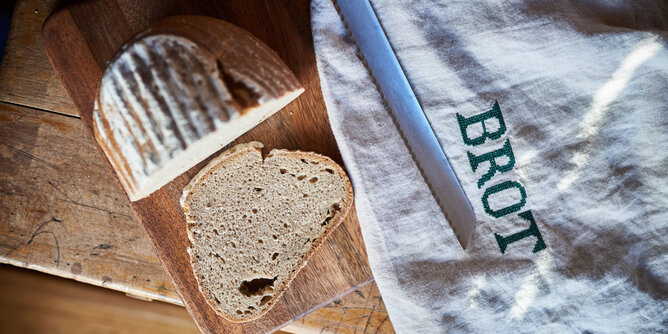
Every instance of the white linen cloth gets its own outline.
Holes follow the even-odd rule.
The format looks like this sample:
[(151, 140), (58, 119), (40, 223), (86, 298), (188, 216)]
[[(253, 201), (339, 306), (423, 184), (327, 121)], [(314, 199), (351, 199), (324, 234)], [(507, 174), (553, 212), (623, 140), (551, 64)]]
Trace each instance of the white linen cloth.
[(478, 223), (468, 249), (463, 251), (423, 180), (385, 106), (330, 0), (313, 0), (312, 25), (320, 78), (331, 124), (354, 187), (357, 210), (372, 270), (396, 331), (400, 333), (571, 333), (651, 333), (668, 331), (668, 19), (667, 1), (579, 1), (416, 1), (372, 0), (373, 7), (439, 140), (476, 213)]

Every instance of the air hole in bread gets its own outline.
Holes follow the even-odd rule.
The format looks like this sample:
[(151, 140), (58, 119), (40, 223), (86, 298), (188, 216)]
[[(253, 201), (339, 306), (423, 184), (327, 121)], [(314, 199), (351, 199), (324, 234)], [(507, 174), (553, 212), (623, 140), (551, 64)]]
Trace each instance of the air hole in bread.
[(316, 183), (318, 180), (318, 178), (316, 177), (311, 177), (313, 178), (309, 179), (309, 182), (312, 183)]
[(325, 168), (324, 171), (331, 174), (334, 174), (334, 171), (333, 170), (329, 168)]
[(334, 203), (327, 211), (327, 215), (321, 225), (324, 226), (326, 226), (329, 221), (340, 211), (341, 207), (339, 203)]
[(307, 164), (309, 164), (307, 163), (309, 162), (304, 159), (300, 159), (302, 163)]
[(265, 305), (268, 302), (272, 299), (272, 296), (267, 295), (263, 297), (260, 301), (258, 305), (261, 306)]
[(263, 190), (263, 188), (255, 187), (254, 190), (255, 192), (259, 192)]
[(273, 285), (278, 276), (271, 278), (259, 278), (253, 279), (249, 281), (242, 281), (239, 287), (239, 292), (244, 295), (248, 297), (253, 296), (263, 295), (273, 292)]
[(256, 208), (254, 208), (250, 211), (252, 211), (252, 213), (256, 214), (258, 211)]
[(280, 174), (284, 174), (288, 171), (286, 169), (282, 168), (280, 170)]
[(273, 236), (272, 234), (273, 239), (276, 240), (278, 239), (278, 236), (274, 234)]
[(297, 180), (301, 181), (302, 180), (306, 178), (306, 176), (304, 175), (299, 175), (297, 178)]
[(258, 242), (258, 244), (263, 244), (263, 240), (261, 239), (259, 239)]
[(274, 254), (273, 252), (272, 259), (272, 260), (276, 260), (276, 258), (277, 258), (279, 254), (275, 252)]

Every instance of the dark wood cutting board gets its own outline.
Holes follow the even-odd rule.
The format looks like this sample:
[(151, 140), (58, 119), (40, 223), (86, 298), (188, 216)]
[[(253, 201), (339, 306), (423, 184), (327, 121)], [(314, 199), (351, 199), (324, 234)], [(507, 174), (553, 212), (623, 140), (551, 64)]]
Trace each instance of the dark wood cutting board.
[[(269, 45), (286, 62), (306, 88), (306, 92), (285, 108), (231, 144), (255, 140), (263, 142), (267, 151), (273, 148), (299, 149), (325, 154), (342, 163), (328, 120), (319, 82), (310, 26), (309, 0), (284, 1), (256, 0), (220, 1), (154, 0), (146, 1), (124, 0), (92, 0), (73, 4), (54, 13), (43, 26), (43, 43), (49, 58), (92, 135), (92, 113), (95, 95), (106, 64), (123, 44), (154, 21), (167, 16), (181, 14), (192, 14), (218, 17), (246, 29)], [(200, 329), (207, 333), (251, 333), (272, 331), (371, 279), (371, 274), (355, 212), (338, 228), (309, 261), (274, 307), (260, 319), (246, 323), (231, 323), (216, 315), (199, 293), (186, 250), (188, 244), (184, 217), (178, 201), (183, 188), (207, 160), (188, 171), (149, 197), (131, 204), (163, 264), (172, 278), (184, 302)]]

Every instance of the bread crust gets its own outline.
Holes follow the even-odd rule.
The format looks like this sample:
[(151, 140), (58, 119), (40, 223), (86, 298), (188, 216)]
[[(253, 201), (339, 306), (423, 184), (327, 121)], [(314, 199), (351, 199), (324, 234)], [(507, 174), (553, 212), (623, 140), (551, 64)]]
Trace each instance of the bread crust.
[[(198, 283), (198, 288), (211, 308), (218, 314), (230, 322), (248, 322), (259, 318), (268, 312), (287, 289), (291, 282), (306, 264), (313, 254), (331, 234), (347, 217), (353, 205), (354, 199), (353, 187), (346, 173), (341, 166), (328, 157), (312, 152), (294, 151), (279, 149), (274, 149), (268, 154), (262, 156), (263, 162), (267, 157), (281, 155), (304, 159), (315, 160), (331, 169), (343, 180), (346, 193), (345, 200), (340, 209), (332, 218), (324, 231), (312, 245), (308, 252), (304, 255), (294, 272), (290, 272), (268, 303), (267, 307), (259, 313), (244, 317), (233, 318), (221, 311), (217, 306), (212, 296), (204, 290), (194, 264), (196, 260), (190, 253), (190, 260), (194, 275)], [(239, 144), (226, 150), (203, 167), (184, 189), (180, 202), (187, 222), (195, 223), (189, 217), (190, 210), (189, 199), (198, 186), (219, 166), (236, 156), (255, 150), (262, 154), (263, 143), (253, 141), (248, 143)], [(191, 233), (187, 233), (192, 247)]]
[(126, 43), (115, 55), (105, 70), (97, 93), (93, 115), (94, 136), (109, 160), (131, 201), (137, 201), (149, 195), (278, 111), (304, 91), (297, 78), (275, 52), (250, 33), (230, 23), (210, 17), (185, 15), (169, 17), (158, 21)]

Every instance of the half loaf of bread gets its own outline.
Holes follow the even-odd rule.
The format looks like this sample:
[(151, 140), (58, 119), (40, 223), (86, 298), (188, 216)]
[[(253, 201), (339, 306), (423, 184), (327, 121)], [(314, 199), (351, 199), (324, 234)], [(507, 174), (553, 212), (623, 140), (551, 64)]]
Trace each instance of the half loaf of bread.
[(111, 62), (103, 75), (93, 114), (95, 137), (115, 170), (130, 199), (134, 201), (147, 196), (255, 126), (283, 107), (302, 93), (303, 89), (294, 75), (272, 50), (245, 30), (218, 19), (198, 16), (175, 16), (158, 21), (123, 47)]
[(347, 215), (353, 203), (352, 187), (343, 169), (329, 158), (318, 154), (298, 151), (273, 150), (263, 158), (261, 150), (263, 145), (257, 141), (233, 147), (214, 159), (196, 175), (184, 190), (181, 202), (187, 220), (187, 230), (191, 245), (189, 251), (192, 266), (201, 291), (212, 308), (226, 319), (236, 322), (248, 321), (259, 317), (270, 309), (313, 252)]

